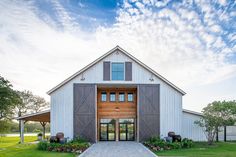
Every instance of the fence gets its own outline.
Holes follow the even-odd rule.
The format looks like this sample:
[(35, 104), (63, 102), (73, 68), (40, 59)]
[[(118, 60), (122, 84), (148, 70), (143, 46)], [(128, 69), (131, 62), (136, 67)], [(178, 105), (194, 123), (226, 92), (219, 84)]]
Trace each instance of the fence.
[(216, 141), (218, 136), (218, 142), (219, 141), (236, 141), (236, 126), (224, 126), (226, 127), (221, 127), (219, 130), (218, 135), (216, 138)]

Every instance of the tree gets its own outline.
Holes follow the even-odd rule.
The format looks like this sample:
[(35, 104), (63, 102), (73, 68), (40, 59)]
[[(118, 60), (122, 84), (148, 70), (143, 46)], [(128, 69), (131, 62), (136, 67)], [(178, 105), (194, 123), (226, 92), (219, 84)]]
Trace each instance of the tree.
[(10, 124), (8, 120), (1, 120), (0, 123), (0, 133), (6, 133), (10, 132)]
[(16, 104), (20, 101), (19, 97), (16, 91), (12, 89), (13, 86), (11, 85), (9, 81), (5, 79), (1, 76), (0, 77), (0, 120), (6, 119), (10, 119), (10, 118), (13, 114), (13, 109), (15, 105)]
[(47, 102), (46, 101), (43, 97), (38, 96), (34, 95), (36, 96), (33, 96), (33, 103), (31, 107), (31, 110), (35, 113), (36, 113), (43, 110), (44, 109), (49, 107), (49, 103)]
[(20, 100), (22, 101), (17, 102), (19, 103), (15, 105), (15, 112), (19, 118), (21, 116), (24, 114), (29, 113), (32, 107), (31, 107), (33, 104), (33, 96), (32, 92), (28, 91), (24, 90), (26, 91), (17, 91), (17, 92), (20, 97)]
[(196, 124), (203, 128), (205, 134), (207, 138), (208, 142), (209, 145), (213, 144), (214, 139), (219, 127), (224, 126), (230, 125), (234, 125), (236, 121), (236, 102), (234, 101), (215, 101), (211, 103), (206, 107), (202, 109), (204, 110), (202, 111), (203, 115), (198, 121), (195, 121), (195, 125)]

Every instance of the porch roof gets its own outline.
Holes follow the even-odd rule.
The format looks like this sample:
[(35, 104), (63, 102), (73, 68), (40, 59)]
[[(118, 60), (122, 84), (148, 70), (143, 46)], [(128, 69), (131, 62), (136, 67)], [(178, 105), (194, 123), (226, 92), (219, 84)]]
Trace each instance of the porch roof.
[(37, 113), (29, 114), (16, 118), (18, 120), (30, 121), (45, 122), (50, 122), (50, 110), (44, 110), (46, 111), (42, 111)]

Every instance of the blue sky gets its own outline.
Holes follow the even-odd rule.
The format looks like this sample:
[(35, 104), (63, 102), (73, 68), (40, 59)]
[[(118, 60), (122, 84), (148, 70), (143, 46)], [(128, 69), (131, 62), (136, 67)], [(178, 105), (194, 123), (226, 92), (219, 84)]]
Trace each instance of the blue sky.
[(23, 89), (31, 90), (35, 93), (49, 99), (45, 92), (69, 76), (117, 45), (122, 47), (188, 93), (184, 98), (184, 108), (199, 111), (209, 103), (215, 100), (229, 100), (236, 99), (236, 2), (232, 0), (146, 0), (139, 1), (133, 0), (130, 1), (124, 0), (115, 1), (111, 0), (76, 0), (78, 1), (67, 0), (55, 1), (43, 0), (39, 1), (35, 0), (30, 1), (2, 0), (0, 4), (0, 74), (10, 80), (16, 89), (25, 90)]

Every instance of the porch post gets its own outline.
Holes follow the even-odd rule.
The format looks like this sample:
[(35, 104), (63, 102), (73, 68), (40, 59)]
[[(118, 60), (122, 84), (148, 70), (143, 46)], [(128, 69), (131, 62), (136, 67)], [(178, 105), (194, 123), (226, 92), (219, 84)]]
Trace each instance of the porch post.
[(20, 136), (21, 140), (20, 138), (20, 143), (24, 143), (24, 120), (20, 120), (20, 126), (21, 124), (20, 132)]
[(45, 127), (47, 122), (40, 122), (41, 126), (42, 124), (43, 130), (43, 139), (45, 139)]

